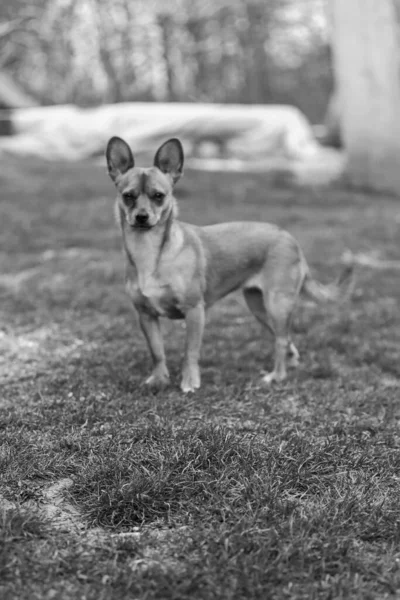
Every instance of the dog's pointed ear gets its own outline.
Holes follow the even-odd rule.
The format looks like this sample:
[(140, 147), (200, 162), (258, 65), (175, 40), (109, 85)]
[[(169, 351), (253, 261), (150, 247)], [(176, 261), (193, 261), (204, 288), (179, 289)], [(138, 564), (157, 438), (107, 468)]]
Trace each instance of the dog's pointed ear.
[(134, 160), (132, 152), (128, 144), (121, 138), (114, 136), (109, 140), (106, 151), (106, 157), (109, 175), (114, 182), (118, 174), (123, 174), (125, 173), (134, 166)]
[(163, 173), (170, 174), (174, 183), (179, 179), (183, 172), (184, 154), (181, 142), (176, 138), (172, 138), (163, 144), (156, 153), (154, 160), (154, 165), (162, 171)]

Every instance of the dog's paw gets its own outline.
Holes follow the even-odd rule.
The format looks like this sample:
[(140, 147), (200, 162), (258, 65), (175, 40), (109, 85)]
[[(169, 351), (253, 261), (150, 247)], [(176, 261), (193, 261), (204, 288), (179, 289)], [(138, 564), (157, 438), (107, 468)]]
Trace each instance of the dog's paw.
[(262, 382), (267, 385), (269, 385), (275, 382), (281, 382), (286, 379), (286, 374), (283, 374), (272, 371), (271, 373), (267, 373), (262, 379)]
[(153, 389), (162, 389), (169, 385), (170, 381), (169, 373), (165, 366), (161, 368), (156, 368), (153, 372), (148, 378), (145, 382), (145, 385)]
[(182, 380), (181, 385), (181, 389), (183, 393), (188, 393), (195, 392), (195, 390), (200, 388), (200, 373), (198, 367), (191, 367), (189, 368), (185, 368), (183, 372)]

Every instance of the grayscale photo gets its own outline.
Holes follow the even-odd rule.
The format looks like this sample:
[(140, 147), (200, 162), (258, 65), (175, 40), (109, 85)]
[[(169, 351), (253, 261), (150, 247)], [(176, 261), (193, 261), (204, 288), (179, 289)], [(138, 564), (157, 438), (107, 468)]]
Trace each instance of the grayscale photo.
[(7, 600), (377, 600), (400, 598), (400, 0), (1, 0), (0, 17), (0, 598)]

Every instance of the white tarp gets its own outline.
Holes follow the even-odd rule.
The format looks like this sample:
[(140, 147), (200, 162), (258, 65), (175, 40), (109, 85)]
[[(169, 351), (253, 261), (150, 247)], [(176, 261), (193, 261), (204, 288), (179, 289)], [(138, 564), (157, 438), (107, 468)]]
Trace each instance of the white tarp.
[[(21, 109), (14, 110), (12, 118), (15, 135), (8, 137), (0, 137), (0, 153), (5, 152), (17, 155), (37, 156), (50, 160), (76, 160), (102, 155), (109, 138), (114, 135), (124, 137), (131, 145), (135, 154), (153, 153), (159, 144), (171, 137), (179, 137), (184, 144), (186, 156), (195, 168), (250, 168), (276, 167), (291, 170), (305, 164), (318, 164), (322, 158), (332, 164), (333, 155), (322, 148), (315, 139), (311, 125), (299, 110), (291, 106), (269, 105), (237, 105), (181, 103), (122, 103), (85, 109), (70, 105)], [(335, 166), (338, 158), (335, 154)]]

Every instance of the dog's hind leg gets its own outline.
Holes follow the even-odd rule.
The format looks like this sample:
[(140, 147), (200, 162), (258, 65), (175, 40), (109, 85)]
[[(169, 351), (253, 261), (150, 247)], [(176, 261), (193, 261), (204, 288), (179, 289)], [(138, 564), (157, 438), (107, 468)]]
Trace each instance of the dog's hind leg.
[(294, 306), (294, 302), (288, 302), (287, 294), (283, 292), (268, 293), (264, 294), (258, 287), (251, 287), (243, 290), (245, 300), (250, 310), (253, 314), (275, 337), (275, 361), (274, 370), (263, 378), (268, 384), (274, 380), (283, 380), (286, 376), (286, 365), (289, 367), (297, 367), (299, 360), (299, 353), (290, 338), (290, 324), (291, 316)]
[(288, 355), (290, 359), (291, 364), (298, 362), (298, 351), (290, 340), (290, 326), (291, 318), (295, 305), (295, 295), (289, 293), (280, 289), (267, 292), (264, 296), (264, 301), (268, 318), (269, 324), (275, 335), (275, 355), (273, 371), (263, 377), (263, 381), (268, 384), (274, 381), (281, 381), (285, 379), (287, 375), (286, 367)]
[(243, 291), (244, 298), (250, 310), (257, 320), (270, 330), (273, 335), (274, 331), (269, 322), (268, 316), (264, 302), (263, 293), (258, 287), (250, 287), (248, 288), (244, 288)]

